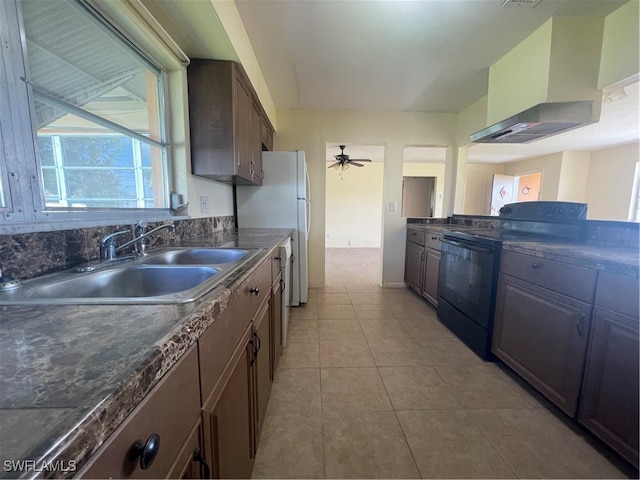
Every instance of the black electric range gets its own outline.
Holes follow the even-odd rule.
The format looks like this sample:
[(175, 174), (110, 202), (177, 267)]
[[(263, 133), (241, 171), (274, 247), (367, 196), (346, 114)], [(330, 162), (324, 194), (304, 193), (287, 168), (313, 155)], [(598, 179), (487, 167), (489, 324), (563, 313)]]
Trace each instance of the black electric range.
[(500, 211), (500, 227), (496, 229), (480, 229), (450, 230), (445, 232), (442, 239), (439, 284), (438, 316), (445, 325), (483, 359), (492, 360), (491, 344), (500, 256), (503, 242), (524, 242), (575, 241), (584, 237), (587, 204), (567, 202), (524, 202), (504, 206)]

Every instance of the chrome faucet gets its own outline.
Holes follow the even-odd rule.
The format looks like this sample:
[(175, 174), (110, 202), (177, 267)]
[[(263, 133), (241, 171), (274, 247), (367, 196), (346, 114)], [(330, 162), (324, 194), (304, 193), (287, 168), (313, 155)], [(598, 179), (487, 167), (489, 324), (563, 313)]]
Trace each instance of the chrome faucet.
[(131, 231), (127, 230), (122, 231), (118, 231), (105, 236), (101, 239), (99, 244), (100, 252), (100, 260), (111, 260), (115, 259), (116, 255), (115, 237), (120, 235), (127, 234), (131, 234)]
[(145, 239), (163, 229), (168, 229), (173, 233), (175, 230), (174, 222), (170, 220), (163, 224), (145, 233), (147, 226), (147, 222), (141, 222), (136, 225), (134, 232), (133, 239), (123, 244), (116, 247), (114, 237), (127, 233), (131, 234), (131, 231), (120, 231), (107, 235), (100, 240), (100, 260), (112, 260), (116, 258), (117, 253), (135, 244), (138, 255), (142, 256), (146, 255), (146, 248)]
[(135, 235), (133, 240), (124, 244), (116, 249), (116, 253), (121, 250), (134, 243), (136, 244), (136, 248), (138, 255), (142, 256), (146, 255), (146, 246), (145, 239), (159, 231), (165, 229), (169, 229), (170, 232), (175, 232), (175, 227), (174, 222), (171, 220), (147, 232), (145, 232), (148, 225), (146, 222), (139, 222), (136, 226), (134, 230)]

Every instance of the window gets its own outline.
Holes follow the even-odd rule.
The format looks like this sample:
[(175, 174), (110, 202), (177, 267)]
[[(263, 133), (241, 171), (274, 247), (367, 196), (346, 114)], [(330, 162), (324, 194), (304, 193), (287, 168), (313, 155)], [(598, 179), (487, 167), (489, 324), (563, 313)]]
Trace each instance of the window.
[(165, 72), (83, 0), (2, 0), (0, 8), (0, 41), (11, 48), (1, 53), (7, 76), (1, 77), (0, 110), (1, 144), (0, 159), (0, 208), (5, 222), (30, 222), (79, 219), (110, 215), (114, 217), (139, 214), (141, 209), (153, 209), (168, 216), (168, 145), (165, 132), (164, 97)]

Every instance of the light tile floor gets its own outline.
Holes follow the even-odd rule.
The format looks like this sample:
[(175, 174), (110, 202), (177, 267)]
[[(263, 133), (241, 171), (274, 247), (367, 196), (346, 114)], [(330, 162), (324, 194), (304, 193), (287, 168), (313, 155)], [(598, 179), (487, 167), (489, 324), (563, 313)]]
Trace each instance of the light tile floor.
[(307, 305), (292, 309), (287, 346), (281, 359), (272, 390), (252, 478), (625, 478), (635, 473), (590, 436), (564, 418), (559, 412), (500, 363), (485, 363), (440, 324), (435, 309), (408, 289), (383, 289), (377, 286), (379, 271), (379, 249), (327, 249), (325, 289), (312, 289)]

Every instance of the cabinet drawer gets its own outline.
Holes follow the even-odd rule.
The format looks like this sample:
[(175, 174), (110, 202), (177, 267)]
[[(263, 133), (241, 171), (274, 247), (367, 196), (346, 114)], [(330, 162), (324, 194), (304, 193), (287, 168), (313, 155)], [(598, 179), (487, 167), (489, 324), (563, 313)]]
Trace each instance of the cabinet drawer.
[[(200, 405), (197, 350), (193, 346), (174, 367), (160, 381), (93, 457), (80, 475), (84, 478), (166, 478), (200, 414)], [(147, 469), (140, 468), (140, 457), (130, 459), (134, 444), (140, 442), (142, 446), (154, 434), (159, 435), (159, 447), (157, 456)]]
[(523, 254), (503, 250), (499, 267), (501, 272), (559, 293), (591, 303), (593, 299), (597, 275), (597, 271), (595, 270)]
[[(263, 300), (270, 294), (271, 280), (271, 258), (269, 255), (266, 260), (262, 262), (254, 273), (241, 285), (225, 310), (203, 334), (198, 341), (198, 346), (200, 358), (200, 372), (203, 401), (208, 398), (219, 379), (237, 344)], [(257, 295), (251, 292), (257, 288)]]
[(270, 295), (270, 289), (272, 282), (271, 258), (269, 255), (249, 277), (240, 291), (238, 297), (234, 298), (234, 302), (242, 302), (250, 305), (249, 320), (253, 317), (257, 310), (261, 305), (266, 297)]
[(425, 244), (425, 232), (411, 229), (407, 229), (407, 241), (415, 243), (419, 245), (424, 246)]
[(609, 309), (616, 312), (638, 319), (639, 315), (639, 279), (605, 271), (599, 272), (595, 301), (595, 304)]
[(441, 241), (440, 236), (438, 233), (430, 232), (425, 232), (425, 247), (439, 251), (440, 251), (441, 247)]

